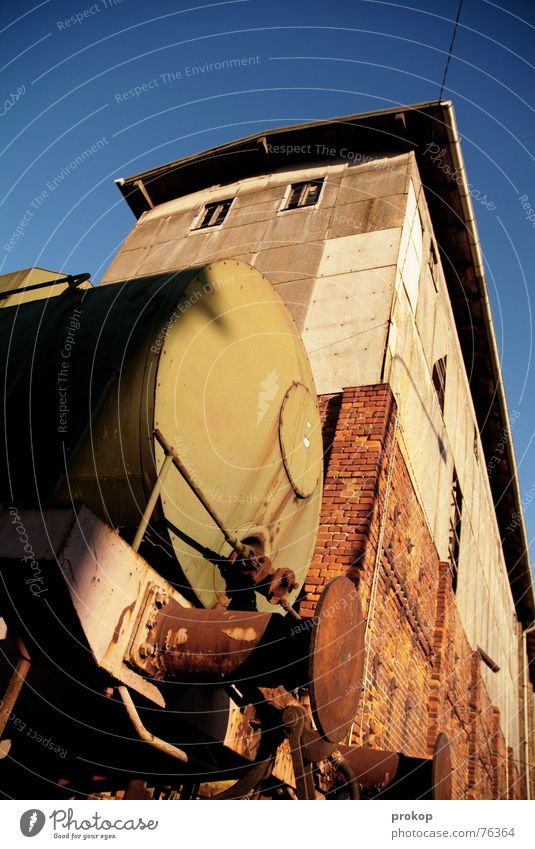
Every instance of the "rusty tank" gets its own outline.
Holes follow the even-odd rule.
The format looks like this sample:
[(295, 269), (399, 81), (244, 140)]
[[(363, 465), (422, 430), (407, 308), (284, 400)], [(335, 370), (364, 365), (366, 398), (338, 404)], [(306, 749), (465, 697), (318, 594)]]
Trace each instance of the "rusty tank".
[(0, 305), (0, 352), (5, 400), (0, 428), (0, 612), (8, 626), (10, 674), (3, 672), (0, 720), (0, 770), (15, 795), (29, 792), (27, 767), (35, 755), (14, 731), (17, 721), (35, 728), (37, 715), (64, 762), (44, 751), (31, 788), (34, 797), (80, 798), (89, 795), (135, 798), (162, 793), (169, 798), (242, 798), (276, 780), (293, 786), (299, 798), (315, 798), (314, 765), (330, 757), (349, 733), (359, 700), (363, 663), (364, 626), (357, 592), (348, 578), (337, 578), (326, 587), (313, 620), (301, 620), (298, 603), (315, 545), (322, 492), (322, 433), (315, 388), (305, 349), (290, 314), (268, 280), (243, 262), (231, 260), (93, 289), (84, 275), (6, 292)]

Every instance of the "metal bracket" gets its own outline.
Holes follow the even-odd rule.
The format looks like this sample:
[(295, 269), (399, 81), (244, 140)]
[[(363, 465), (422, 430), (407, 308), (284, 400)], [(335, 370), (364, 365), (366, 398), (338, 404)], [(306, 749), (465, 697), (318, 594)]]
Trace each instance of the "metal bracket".
[(155, 679), (163, 678), (163, 673), (158, 673), (151, 661), (157, 652), (157, 646), (149, 643), (150, 634), (155, 625), (158, 612), (169, 603), (169, 594), (158, 584), (153, 583), (148, 586), (144, 601), (141, 607), (138, 619), (132, 631), (131, 641), (125, 656), (125, 661), (136, 668), (141, 669)]
[(306, 728), (310, 721), (305, 709), (299, 705), (294, 705), (285, 710), (282, 718), (290, 744), (292, 760), (296, 784), (297, 795), (300, 800), (315, 800), (316, 796), (312, 773), (312, 767), (310, 763), (305, 765), (303, 746), (303, 739)]

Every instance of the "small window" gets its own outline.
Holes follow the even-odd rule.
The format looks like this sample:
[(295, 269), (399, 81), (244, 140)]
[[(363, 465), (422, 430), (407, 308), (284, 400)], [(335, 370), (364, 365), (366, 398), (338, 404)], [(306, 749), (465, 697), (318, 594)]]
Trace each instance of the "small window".
[(220, 224), (225, 220), (233, 199), (229, 199), (221, 201), (207, 204), (206, 205), (194, 229), (202, 229), (210, 227), (214, 227)]
[(432, 380), (437, 395), (440, 408), (443, 414), (444, 410), (446, 381), (446, 372), (447, 356), (445, 356), (436, 361), (433, 367)]
[(449, 544), (448, 559), (452, 580), (452, 589), (456, 593), (459, 561), (461, 529), (462, 509), (463, 498), (455, 468), (453, 469), (452, 489), (452, 499), (450, 509)]
[(323, 179), (308, 182), (304, 182), (293, 184), (291, 186), (285, 209), (293, 209), (315, 205), (318, 201), (323, 183)]

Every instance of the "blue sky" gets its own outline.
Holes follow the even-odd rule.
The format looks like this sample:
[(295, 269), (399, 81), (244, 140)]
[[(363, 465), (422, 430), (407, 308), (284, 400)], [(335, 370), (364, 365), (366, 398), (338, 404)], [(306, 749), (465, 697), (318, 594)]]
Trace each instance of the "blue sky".
[[(134, 221), (113, 180), (268, 127), (438, 99), (458, 0), (408, 0), (406, 5), (380, 0), (294, 0), (237, 0), (216, 3), (128, 0), (3, 2), (0, 17), (2, 84), (0, 95), (1, 208), (0, 270), (4, 272), (35, 264), (71, 273), (90, 271), (97, 282)], [(444, 96), (454, 100), (470, 184), (488, 203), (474, 202), (483, 249), (510, 411), (515, 411), (514, 436), (529, 537), (535, 539), (535, 381), (532, 366), (532, 304), (535, 261), (535, 173), (532, 141), (535, 133), (535, 4), (526, 0), (510, 0), (502, 5), (486, 0), (465, 0)], [(258, 62), (236, 69), (198, 73), (186, 70), (218, 60), (257, 56)], [(92, 144), (96, 151), (75, 169), (68, 164)], [(8, 251), (5, 246), (23, 220), (22, 233)], [(146, 85), (139, 95), (125, 97), (123, 92)]]

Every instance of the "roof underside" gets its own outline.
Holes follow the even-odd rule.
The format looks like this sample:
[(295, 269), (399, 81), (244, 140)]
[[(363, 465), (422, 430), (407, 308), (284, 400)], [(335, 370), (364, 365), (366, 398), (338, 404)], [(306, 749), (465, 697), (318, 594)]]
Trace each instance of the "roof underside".
[[(153, 206), (219, 184), (225, 184), (313, 161), (334, 163), (332, 155), (317, 155), (316, 145), (339, 149), (345, 147), (360, 154), (415, 151), (447, 282), (487, 462), (498, 457), (489, 477), (509, 576), (517, 613), (524, 626), (535, 620), (535, 603), (525, 528), (522, 520), (511, 531), (513, 513), (523, 514), (503, 386), (481, 263), (477, 261), (478, 237), (469, 215), (459, 179), (458, 146), (451, 141), (456, 134), (451, 104), (435, 102), (269, 130), (116, 182), (136, 217)], [(424, 152), (431, 143), (445, 149), (438, 168)], [(278, 154), (269, 151), (268, 146), (311, 146), (310, 151)]]

